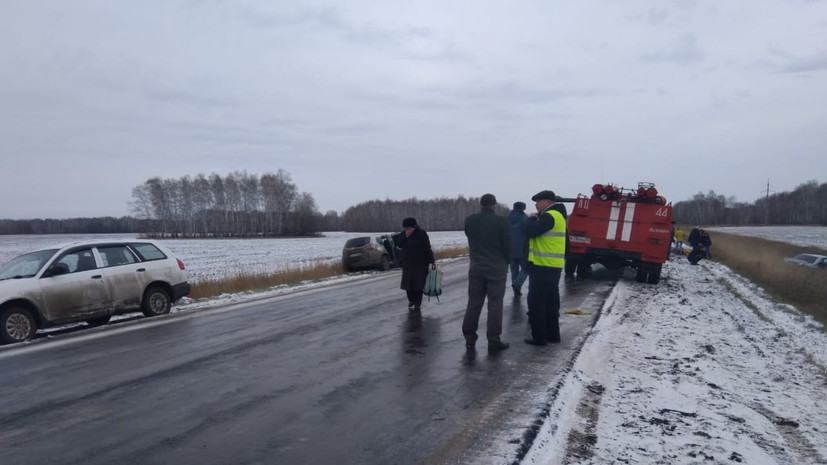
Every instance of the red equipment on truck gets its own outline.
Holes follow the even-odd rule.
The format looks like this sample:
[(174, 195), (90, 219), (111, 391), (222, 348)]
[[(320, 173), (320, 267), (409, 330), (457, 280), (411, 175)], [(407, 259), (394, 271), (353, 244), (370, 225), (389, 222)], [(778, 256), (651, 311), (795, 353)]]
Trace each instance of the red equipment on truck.
[(663, 198), (652, 183), (639, 183), (637, 191), (618, 188), (610, 184), (597, 184), (593, 186), (591, 196), (580, 195), (574, 200), (575, 204), (567, 222), (569, 249), (565, 259), (590, 263), (600, 263), (611, 270), (625, 266), (637, 268), (636, 280), (640, 282), (659, 283), (662, 265), (668, 259), (672, 236), (672, 205)]

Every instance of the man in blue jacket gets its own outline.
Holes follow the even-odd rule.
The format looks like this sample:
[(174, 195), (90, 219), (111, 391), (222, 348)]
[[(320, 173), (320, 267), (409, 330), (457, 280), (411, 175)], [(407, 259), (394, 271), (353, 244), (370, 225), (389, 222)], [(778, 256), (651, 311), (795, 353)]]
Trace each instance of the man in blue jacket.
[(512, 256), (510, 265), (511, 277), (511, 285), (515, 296), (519, 296), (522, 294), (521, 289), (527, 277), (525, 249), (526, 238), (525, 233), (525, 224), (527, 217), (525, 210), (527, 205), (523, 202), (518, 201), (513, 204), (513, 208), (508, 217), (511, 227), (512, 243), (513, 241)]

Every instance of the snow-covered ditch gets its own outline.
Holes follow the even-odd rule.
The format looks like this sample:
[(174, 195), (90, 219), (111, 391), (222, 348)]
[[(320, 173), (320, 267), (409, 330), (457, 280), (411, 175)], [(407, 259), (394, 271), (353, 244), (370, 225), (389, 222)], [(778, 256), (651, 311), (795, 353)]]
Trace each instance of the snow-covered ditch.
[(666, 264), (666, 279), (657, 287), (623, 279), (613, 292), (570, 372), (561, 374), (550, 386), (549, 414), (523, 463), (542, 464), (693, 464), (697, 463), (794, 464), (827, 463), (827, 337), (821, 324), (785, 305), (776, 304), (765, 296), (762, 290), (717, 262), (702, 261), (700, 266), (690, 266), (685, 259), (676, 259)]

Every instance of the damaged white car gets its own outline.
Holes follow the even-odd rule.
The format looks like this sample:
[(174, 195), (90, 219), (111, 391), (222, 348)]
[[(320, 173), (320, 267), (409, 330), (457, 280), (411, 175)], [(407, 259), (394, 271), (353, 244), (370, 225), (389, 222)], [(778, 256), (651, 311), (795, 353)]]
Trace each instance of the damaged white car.
[(17, 257), (0, 267), (0, 344), (19, 342), (31, 339), (39, 328), (81, 321), (91, 325), (106, 324), (113, 315), (139, 311), (148, 317), (169, 313), (172, 303), (191, 292), (184, 263), (160, 244), (144, 240), (77, 242), (62, 246), (30, 252)]

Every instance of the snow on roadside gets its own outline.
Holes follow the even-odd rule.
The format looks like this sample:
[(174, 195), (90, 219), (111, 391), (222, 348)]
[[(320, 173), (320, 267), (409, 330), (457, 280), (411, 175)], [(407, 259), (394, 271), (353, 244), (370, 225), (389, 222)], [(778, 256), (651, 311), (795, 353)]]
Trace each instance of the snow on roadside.
[(821, 325), (787, 306), (771, 302), (762, 290), (718, 263), (703, 261), (700, 266), (690, 266), (686, 260), (676, 259), (665, 264), (665, 279), (657, 287), (624, 279), (617, 285), (570, 373), (566, 374), (545, 424), (522, 463), (551, 464), (599, 464), (614, 463), (647, 464), (734, 463), (769, 464), (827, 463), (827, 337)]

